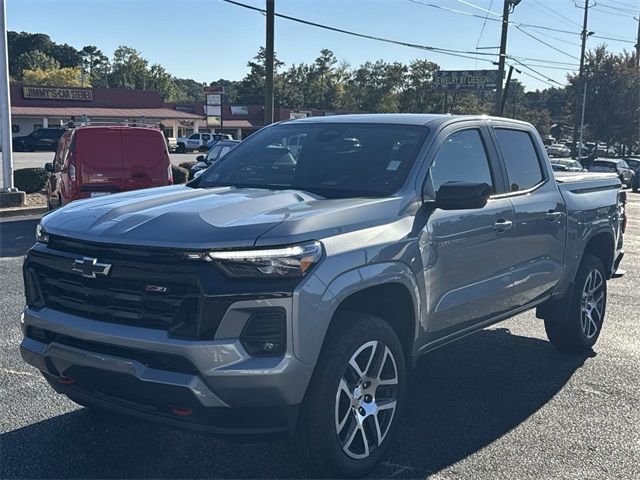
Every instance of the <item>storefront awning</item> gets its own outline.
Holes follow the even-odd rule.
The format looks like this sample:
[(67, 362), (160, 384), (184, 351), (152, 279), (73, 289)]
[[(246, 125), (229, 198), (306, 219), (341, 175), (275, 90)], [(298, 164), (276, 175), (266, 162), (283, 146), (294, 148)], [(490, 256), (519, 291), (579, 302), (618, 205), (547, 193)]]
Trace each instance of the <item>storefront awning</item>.
[(258, 124), (257, 122), (252, 122), (249, 120), (229, 120), (223, 118), (222, 129), (230, 128), (228, 129), (237, 128), (254, 129), (261, 128), (264, 126), (262, 123)]
[(12, 116), (37, 117), (76, 117), (77, 119), (85, 115), (90, 118), (111, 118), (134, 119), (142, 117), (149, 119), (166, 119), (189, 120), (204, 120), (204, 117), (198, 115), (171, 109), (163, 108), (133, 108), (129, 109), (121, 108), (74, 107), (32, 107), (16, 106), (11, 108)]

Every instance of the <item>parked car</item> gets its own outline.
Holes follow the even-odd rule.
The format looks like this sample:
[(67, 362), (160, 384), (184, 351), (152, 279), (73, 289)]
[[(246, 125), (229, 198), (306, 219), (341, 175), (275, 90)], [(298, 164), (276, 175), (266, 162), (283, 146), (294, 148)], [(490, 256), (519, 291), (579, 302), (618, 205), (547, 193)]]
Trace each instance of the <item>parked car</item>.
[(210, 149), (206, 156), (202, 155), (196, 157), (197, 163), (192, 166), (189, 172), (189, 179), (192, 179), (222, 157), (227, 153), (238, 145), (241, 141), (229, 140), (220, 140)]
[(587, 167), (588, 170), (594, 172), (614, 172), (618, 174), (621, 182), (625, 187), (629, 187), (633, 184), (634, 172), (624, 160), (618, 159), (604, 159), (600, 158), (590, 163)]
[(579, 161), (575, 160), (567, 159), (551, 159), (551, 164), (553, 169), (559, 171), (586, 171), (582, 165)]
[(214, 134), (210, 134), (212, 135), (212, 139), (207, 143), (207, 148), (210, 149), (218, 142), (224, 140), (228, 140), (232, 141), (233, 137), (229, 134), (216, 133)]
[(166, 138), (167, 148), (169, 152), (173, 152), (177, 150), (177, 138), (175, 137), (164, 137)]
[[(325, 477), (363, 476), (385, 457), (407, 401), (408, 373), (420, 355), (534, 307), (543, 320), (548, 338), (557, 349), (583, 356), (593, 348), (604, 325), (608, 281), (621, 259), (624, 195), (616, 175), (554, 174), (537, 131), (532, 125), (509, 119), (465, 116), (396, 114), (327, 116), (282, 122), (261, 129), (189, 184), (128, 193), (66, 206), (43, 217), (37, 231), (37, 241), (24, 258), (26, 305), (22, 318), (24, 360), (41, 371), (52, 387), (77, 403), (219, 434), (293, 433), (300, 460)], [(288, 139), (306, 134), (305, 143), (295, 156), (287, 149)]]
[(171, 166), (164, 136), (158, 129), (139, 127), (112, 126), (108, 127), (87, 126), (69, 130), (61, 138), (53, 162), (44, 165), (49, 174), (46, 184), (48, 210), (52, 210), (75, 200), (101, 196), (119, 192), (168, 185), (172, 183)]
[(564, 172), (568, 171), (568, 168), (564, 165), (557, 163), (551, 162), (551, 166), (553, 171), (559, 171)]
[(553, 144), (547, 147), (546, 147), (548, 155), (551, 157), (569, 157), (571, 154), (571, 150), (564, 145), (560, 144)]
[[(221, 139), (219, 134), (214, 134), (206, 132), (199, 133), (194, 133), (187, 137), (178, 137), (176, 151), (180, 153), (197, 150), (204, 151), (209, 150), (207, 144), (213, 140)], [(227, 136), (230, 137), (229, 135), (225, 135), (225, 140)]]
[(67, 130), (64, 128), (40, 128), (25, 136), (12, 137), (12, 147), (14, 151), (22, 152), (40, 150), (48, 150), (55, 151), (57, 147), (59, 139)]
[(635, 158), (633, 157), (626, 157), (622, 160), (624, 160), (633, 171), (634, 169), (634, 175), (632, 185), (633, 192), (636, 193), (640, 190), (640, 157)]

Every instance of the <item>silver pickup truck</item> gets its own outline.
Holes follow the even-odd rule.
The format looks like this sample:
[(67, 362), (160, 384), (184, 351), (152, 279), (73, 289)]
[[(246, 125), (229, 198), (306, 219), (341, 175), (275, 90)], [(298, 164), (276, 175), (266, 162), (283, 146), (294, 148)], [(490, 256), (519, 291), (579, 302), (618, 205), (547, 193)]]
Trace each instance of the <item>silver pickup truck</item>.
[[(529, 124), (500, 118), (417, 115), (351, 115), (301, 119), (274, 124), (256, 133), (190, 183), (76, 202), (44, 216), (38, 228), (37, 241), (24, 260), (26, 298), (21, 349), (24, 360), (41, 371), (54, 390), (89, 408), (106, 409), (220, 434), (290, 433), (303, 461), (314, 471), (339, 478), (364, 475), (381, 460), (389, 446), (404, 405), (408, 371), (420, 355), (514, 315), (536, 307), (552, 344), (563, 351), (586, 352), (593, 347), (604, 325), (607, 285), (622, 257), (625, 198), (615, 174), (554, 174), (537, 131)], [(299, 147), (293, 152), (286, 147), (294, 137)]]

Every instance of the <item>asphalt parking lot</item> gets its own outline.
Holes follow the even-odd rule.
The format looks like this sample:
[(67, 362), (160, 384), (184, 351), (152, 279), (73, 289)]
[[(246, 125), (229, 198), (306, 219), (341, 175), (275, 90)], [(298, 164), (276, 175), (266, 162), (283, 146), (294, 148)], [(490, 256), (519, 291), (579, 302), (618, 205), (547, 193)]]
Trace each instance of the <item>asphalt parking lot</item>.
[[(627, 275), (611, 281), (604, 329), (594, 352), (584, 357), (559, 354), (547, 343), (542, 323), (529, 312), (424, 356), (411, 375), (407, 407), (402, 418), (399, 435), (385, 462), (375, 470), (373, 476), (384, 478), (599, 478), (640, 479), (640, 213), (640, 194), (629, 193), (629, 228), (625, 237), (626, 255), (622, 265)], [(19, 316), (24, 303), (21, 274), (22, 256), (32, 242), (37, 218), (17, 218), (0, 222), (0, 404), (0, 478), (295, 478), (303, 475), (286, 443), (226, 443), (205, 435), (180, 431), (119, 416), (96, 417), (53, 392), (37, 372), (22, 362), (17, 349), (20, 341)]]
[[(39, 167), (44, 168), (45, 163), (53, 161), (54, 156), (54, 152), (41, 151), (37, 152), (13, 152), (13, 166), (14, 170), (25, 168), (32, 168)], [(194, 161), (198, 155), (202, 155), (205, 153), (199, 152), (190, 152), (182, 154), (176, 153), (170, 153), (170, 159), (173, 165), (178, 165), (183, 162)], [(0, 185), (2, 181), (2, 172), (0, 169)]]

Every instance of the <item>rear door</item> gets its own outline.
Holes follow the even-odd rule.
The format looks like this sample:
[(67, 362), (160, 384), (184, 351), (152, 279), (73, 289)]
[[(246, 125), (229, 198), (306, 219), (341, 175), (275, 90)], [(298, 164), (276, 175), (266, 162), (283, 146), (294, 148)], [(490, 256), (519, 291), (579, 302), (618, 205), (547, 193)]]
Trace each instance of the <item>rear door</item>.
[(520, 307), (549, 294), (560, 279), (563, 269), (566, 238), (566, 208), (553, 175), (544, 159), (542, 146), (537, 139), (536, 131), (528, 127), (516, 128), (511, 125), (496, 124), (493, 128), (494, 139), (503, 160), (508, 191), (503, 198), (509, 198), (515, 211), (513, 282), (512, 308)]
[(168, 171), (170, 164), (166, 143), (160, 130), (136, 128), (122, 130), (122, 140), (123, 190), (131, 190), (168, 185)]
[(75, 141), (75, 159), (80, 192), (88, 192), (88, 196), (96, 196), (121, 191), (123, 184), (123, 170), (121, 133), (122, 127), (114, 128), (104, 127), (94, 128), (90, 127), (76, 130)]
[(449, 335), (506, 311), (510, 305), (506, 301), (511, 283), (511, 271), (513, 248), (513, 208), (509, 200), (499, 196), (504, 190), (504, 183), (494, 146), (483, 123), (479, 122), (463, 126), (457, 125), (442, 132), (434, 144), (439, 146), (432, 159), (426, 189), (434, 194), (442, 184), (452, 181), (460, 181), (488, 183), (492, 186), (493, 194), (485, 207), (478, 209), (448, 211), (437, 209), (431, 214), (420, 239), (428, 289), (429, 330), (433, 340)]

